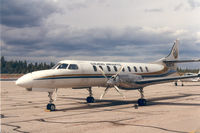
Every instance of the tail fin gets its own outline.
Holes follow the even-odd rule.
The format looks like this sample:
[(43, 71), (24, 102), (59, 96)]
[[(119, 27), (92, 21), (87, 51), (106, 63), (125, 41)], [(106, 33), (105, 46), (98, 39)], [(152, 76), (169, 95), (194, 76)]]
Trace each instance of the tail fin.
[(177, 59), (179, 58), (179, 40), (177, 40), (175, 41), (170, 53), (167, 57), (164, 58), (164, 60), (161, 60), (165, 63), (183, 63), (196, 62), (200, 62), (200, 59), (193, 59), (185, 60), (181, 60)]
[(177, 61), (179, 56), (179, 40), (177, 40), (175, 41), (170, 53), (169, 54), (169, 55), (154, 62), (154, 63), (159, 64), (167, 65), (165, 66), (170, 70), (176, 71), (177, 67), (176, 63), (170, 61)]
[(165, 56), (166, 61), (170, 60), (174, 60), (178, 59), (179, 55), (179, 40), (177, 40), (175, 41), (170, 53), (166, 58)]
[(154, 62), (153, 63), (163, 64), (163, 63), (165, 64), (174, 66), (174, 64), (179, 63), (183, 63), (196, 62), (200, 62), (200, 59), (195, 59), (185, 60), (181, 60), (177, 59), (179, 58), (179, 40), (177, 39), (174, 43), (174, 44), (169, 55)]

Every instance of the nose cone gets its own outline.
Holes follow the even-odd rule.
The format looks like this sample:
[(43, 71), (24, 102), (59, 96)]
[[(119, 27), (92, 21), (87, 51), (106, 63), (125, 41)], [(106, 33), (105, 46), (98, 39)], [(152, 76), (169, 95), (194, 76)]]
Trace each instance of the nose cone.
[(16, 81), (16, 85), (21, 87), (28, 88), (32, 88), (32, 81), (33, 83), (32, 74), (30, 73), (27, 74), (21, 77)]

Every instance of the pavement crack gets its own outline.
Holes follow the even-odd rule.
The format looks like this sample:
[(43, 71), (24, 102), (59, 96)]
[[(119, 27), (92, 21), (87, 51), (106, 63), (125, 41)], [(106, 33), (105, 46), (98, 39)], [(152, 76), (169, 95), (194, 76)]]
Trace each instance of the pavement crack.
[(14, 127), (13, 131), (16, 131), (22, 133), (29, 133), (29, 132), (18, 130), (22, 127), (21, 126), (8, 124), (4, 123), (1, 124), (3, 125), (13, 127)]

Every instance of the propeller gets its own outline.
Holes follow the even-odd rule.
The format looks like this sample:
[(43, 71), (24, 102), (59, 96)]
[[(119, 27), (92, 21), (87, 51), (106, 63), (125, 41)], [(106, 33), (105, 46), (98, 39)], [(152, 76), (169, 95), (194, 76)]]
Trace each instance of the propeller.
[(124, 99), (125, 97), (120, 91), (116, 84), (116, 79), (117, 77), (123, 69), (125, 67), (121, 66), (120, 68), (115, 75), (114, 75), (110, 78), (108, 78), (103, 70), (99, 67), (97, 67), (100, 72), (101, 72), (104, 77), (105, 77), (107, 86), (103, 93), (100, 97), (101, 100), (107, 92), (111, 87), (114, 87), (117, 92), (122, 96), (123, 96)]

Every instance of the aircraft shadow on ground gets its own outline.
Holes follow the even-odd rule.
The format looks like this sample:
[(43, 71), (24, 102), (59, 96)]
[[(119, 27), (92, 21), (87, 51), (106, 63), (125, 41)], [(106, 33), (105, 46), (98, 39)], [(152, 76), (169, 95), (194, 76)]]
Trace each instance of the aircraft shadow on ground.
[[(110, 107), (122, 105), (132, 104), (131, 109), (136, 103), (137, 105), (137, 100), (104, 100), (100, 100), (96, 99), (95, 102), (96, 103), (91, 103), (89, 104), (85, 102), (80, 102), (85, 105), (83, 105), (76, 107), (67, 108), (61, 109), (56, 110), (59, 111), (75, 110), (79, 109), (86, 109), (97, 108)], [(180, 106), (200, 106), (200, 104), (196, 103), (183, 103), (177, 102), (177, 104), (175, 100), (175, 102), (165, 102), (161, 100), (166, 100), (175, 99), (184, 98), (194, 96), (200, 96), (200, 94), (180, 94), (176, 96), (171, 96), (159, 97), (147, 99), (148, 101), (147, 106), (159, 105), (163, 105)], [(85, 101), (85, 98), (79, 98), (65, 97), (61, 97), (59, 98), (65, 99), (78, 100)], [(131, 108), (129, 107), (122, 107), (125, 108)]]
[[(200, 86), (200, 85), (191, 85), (187, 84), (189, 85), (185, 84), (183, 85), (186, 86)], [(181, 86), (180, 84), (179, 86)]]

